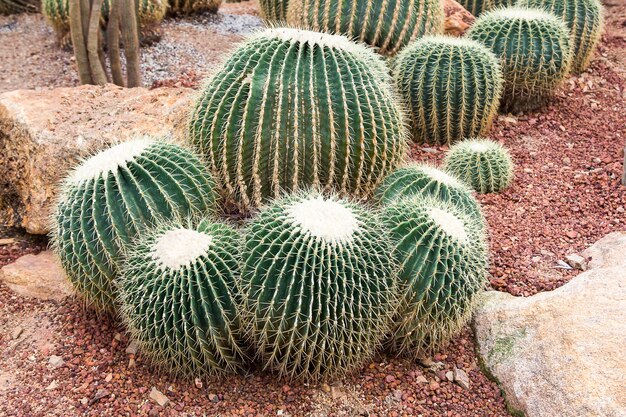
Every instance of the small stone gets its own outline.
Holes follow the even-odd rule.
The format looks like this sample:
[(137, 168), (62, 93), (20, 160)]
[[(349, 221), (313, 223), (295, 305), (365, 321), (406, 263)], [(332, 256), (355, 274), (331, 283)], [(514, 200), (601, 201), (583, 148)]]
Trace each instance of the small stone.
[(95, 402), (101, 399), (102, 398), (107, 397), (111, 394), (110, 393), (108, 390), (104, 389), (98, 389), (96, 392), (95, 396), (94, 394), (93, 402)]
[(9, 245), (14, 243), (15, 241), (15, 239), (13, 238), (2, 238), (4, 239), (0, 239), (0, 246)]
[(332, 386), (331, 389), (331, 398), (336, 400), (337, 399), (345, 398), (346, 396), (345, 392), (340, 388), (336, 386)]
[(136, 340), (132, 340), (129, 344), (125, 351), (128, 354), (137, 354), (138, 344)]
[(12, 333), (12, 339), (15, 340), (19, 338), (23, 332), (24, 329), (23, 328), (18, 326), (18, 327), (15, 328)]
[(578, 237), (578, 233), (574, 231), (567, 231), (565, 234), (568, 238), (573, 239), (574, 239)]
[(46, 388), (46, 390), (49, 391), (56, 389), (58, 386), (58, 384), (56, 380), (53, 380)]
[(571, 159), (568, 157), (564, 157), (562, 160), (563, 164), (567, 166), (569, 166), (571, 163)]
[(88, 401), (88, 399), (87, 398), (83, 398), (78, 401), (83, 405), (87, 405)]
[(587, 269), (587, 261), (585, 258), (578, 254), (571, 254), (567, 256), (566, 257), (566, 261), (572, 268), (584, 271)]
[(385, 379), (386, 382), (389, 383), (393, 383), (395, 380), (395, 376), (391, 375), (387, 375)]
[(154, 387), (152, 387), (152, 389), (149, 395), (149, 397), (159, 405), (162, 407), (169, 403), (169, 399), (161, 392)]
[(321, 386), (322, 391), (327, 392), (325, 393), (329, 393), (331, 390), (330, 386), (328, 384), (324, 383), (322, 383)]
[(202, 380), (199, 378), (195, 378), (194, 382), (196, 387), (199, 389), (201, 389), (203, 386)]
[(418, 359), (422, 366), (426, 367), (430, 367), (434, 365), (435, 363), (431, 357), (422, 357)]
[(219, 402), (219, 397), (215, 394), (210, 394), (209, 393), (208, 398), (211, 402), (215, 403)]
[(121, 342), (121, 335), (118, 331), (118, 333), (115, 333), (114, 338), (115, 340), (119, 342), (120, 340)]
[(134, 358), (130, 358), (129, 360), (128, 367), (130, 368), (134, 368), (136, 364), (135, 360)]
[(508, 124), (517, 124), (518, 122), (518, 118), (512, 115), (502, 115), (498, 117), (499, 120)]
[(438, 150), (433, 148), (425, 147), (421, 149), (423, 150), (423, 151), (430, 154), (434, 154), (438, 153)]
[(403, 392), (402, 390), (394, 390), (393, 393), (393, 395), (397, 401), (401, 401), (402, 400)]
[(113, 377), (112, 373), (108, 373), (105, 378), (105, 382), (107, 382), (107, 383), (111, 381)]
[(422, 375), (421, 375), (416, 378), (416, 382), (421, 384), (422, 383), (426, 383), (428, 382), (427, 378), (426, 378)]
[(460, 386), (465, 389), (469, 389), (470, 385), (470, 382), (469, 378), (465, 372), (461, 369), (455, 368), (454, 371), (454, 381)]
[(282, 389), (283, 393), (288, 393), (291, 389), (289, 385), (283, 385)]
[(52, 355), (49, 359), (49, 364), (55, 368), (58, 368), (64, 365), (64, 361), (62, 357), (56, 355)]
[(450, 371), (446, 372), (445, 376), (448, 381), (453, 382), (454, 380), (454, 373), (453, 371)]
[(431, 381), (429, 385), (429, 386), (432, 391), (434, 391), (440, 388), (440, 385), (435, 381)]

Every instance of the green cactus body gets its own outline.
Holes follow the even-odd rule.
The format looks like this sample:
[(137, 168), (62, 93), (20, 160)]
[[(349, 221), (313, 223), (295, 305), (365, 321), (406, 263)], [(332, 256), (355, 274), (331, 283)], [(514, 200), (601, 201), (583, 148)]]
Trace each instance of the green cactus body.
[(473, 16), (479, 16), (481, 13), (501, 7), (513, 6), (516, 2), (516, 0), (460, 0), (459, 3), (470, 12)]
[(498, 143), (490, 140), (478, 138), (464, 141), (451, 147), (445, 159), (445, 166), (447, 171), (463, 180), (479, 193), (489, 193), (501, 191), (509, 186), (513, 178), (513, 162), (508, 150)]
[(262, 16), (266, 21), (275, 23), (280, 22), (286, 21), (288, 8), (289, 4), (289, 0), (259, 0), (259, 4)]
[(439, 144), (449, 144), (466, 138), (486, 133), (490, 127), (499, 107), (503, 81), (497, 57), (483, 45), (473, 40), (441, 36), (429, 37), (419, 39), (403, 49), (394, 62), (394, 80), (410, 112), (412, 121), (413, 139), (420, 143)]
[(482, 43), (491, 49), (500, 59), (503, 75), (505, 81), (501, 107), (503, 111), (514, 113), (533, 110), (545, 104), (563, 82), (569, 73), (571, 66), (571, 53), (569, 31), (565, 23), (555, 16), (542, 10), (519, 7), (512, 7), (488, 12), (479, 17), (470, 28), (466, 36)]
[(467, 212), (472, 214), (484, 224), (484, 220), (480, 206), (474, 197), (472, 189), (457, 177), (437, 168), (423, 164), (412, 163), (397, 169), (385, 178), (375, 193), (375, 198), (384, 205), (388, 205), (400, 199), (416, 195), (426, 197), (430, 196), (460, 206)]
[(204, 12), (217, 13), (218, 10), (223, 0), (169, 0), (169, 6), (168, 13), (175, 15), (189, 15)]
[(425, 35), (442, 33), (444, 20), (443, 6), (440, 0), (410, 0), (406, 1), (362, 0), (341, 1), (329, 0), (290, 0), (287, 16), (287, 21), (290, 25), (309, 28), (316, 31), (341, 34), (376, 47), (379, 53), (386, 55), (393, 55), (412, 40)]
[(425, 354), (431, 354), (453, 337), (470, 318), (477, 296), (485, 287), (488, 262), (486, 238), (483, 226), (460, 206), (435, 198), (416, 195), (394, 201), (384, 209), (384, 219), (394, 242), (394, 254), (400, 265), (399, 279), (406, 288), (397, 319), (395, 331), (390, 342), (393, 351), (415, 357)]
[(122, 245), (126, 244), (141, 230), (160, 216), (189, 215), (215, 209), (214, 181), (199, 159), (187, 150), (178, 146), (148, 139), (140, 139), (117, 145), (90, 158), (80, 165), (64, 182), (54, 216), (51, 235), (57, 253), (69, 279), (79, 294), (98, 311), (114, 312), (116, 308), (114, 281), (118, 274)]
[[(41, 5), (42, 13), (60, 37), (68, 34), (70, 30), (69, 23), (69, 0), (42, 0)], [(157, 23), (163, 20), (167, 9), (167, 0), (139, 0), (138, 5), (138, 17), (140, 25), (143, 28)], [(101, 9), (103, 23), (107, 21), (110, 7), (110, 0), (104, 0)]]
[(399, 164), (406, 150), (406, 134), (401, 113), (390, 92), (390, 78), (381, 59), (368, 48), (351, 42), (345, 37), (291, 29), (278, 28), (266, 30), (252, 38), (235, 52), (222, 70), (218, 72), (201, 94), (193, 110), (188, 127), (189, 139), (205, 156), (214, 175), (230, 201), (237, 203), (243, 210), (257, 207), (270, 198), (280, 196), (283, 192), (310, 187), (323, 190), (335, 190), (342, 195), (368, 196), (382, 178)]
[(571, 32), (571, 36), (573, 60), (572, 67), (573, 72), (578, 73), (583, 72), (588, 66), (593, 56), (593, 54), (599, 42), (603, 29), (603, 11), (602, 6), (599, 0), (521, 0), (518, 4), (530, 7), (535, 7), (542, 8), (558, 16), (562, 17), (569, 27)]
[(38, 12), (39, 8), (39, 2), (35, 0), (0, 0), (0, 15), (6, 15), (22, 13), (34, 13)]
[(242, 275), (246, 291), (246, 312), (250, 334), (265, 367), (275, 369), (283, 376), (313, 380), (332, 378), (354, 370), (372, 355), (387, 333), (398, 299), (397, 281), (389, 243), (377, 215), (356, 204), (334, 198), (325, 198), (316, 194), (304, 195), (297, 194), (276, 201), (253, 220), (247, 232)]
[(196, 225), (192, 220), (174, 220), (159, 223), (155, 227), (142, 232), (128, 249), (122, 269), (122, 275), (118, 282), (120, 311), (124, 322), (143, 353), (156, 364), (174, 374), (190, 376), (202, 376), (234, 371), (241, 368), (245, 360), (239, 314), (242, 297), (240, 282), (240, 261), (241, 245), (239, 233), (227, 225), (203, 220)]

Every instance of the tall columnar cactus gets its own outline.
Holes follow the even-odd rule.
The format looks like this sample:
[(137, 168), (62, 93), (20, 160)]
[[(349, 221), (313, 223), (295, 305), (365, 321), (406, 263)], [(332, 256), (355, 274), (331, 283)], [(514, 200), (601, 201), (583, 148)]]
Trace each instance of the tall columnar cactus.
[(572, 70), (577, 73), (583, 72), (587, 68), (600, 39), (603, 29), (603, 9), (599, 0), (520, 0), (519, 4), (525, 6), (542, 8), (558, 16), (562, 17), (570, 29), (571, 33), (571, 37), (573, 58)]
[(266, 21), (271, 22), (282, 22), (286, 21), (288, 8), (290, 0), (259, 0), (259, 4), (262, 16)]
[(419, 37), (430, 34), (438, 34), (443, 32), (444, 16), (442, 2), (438, 0), (418, 0), (401, 1), (367, 0), (338, 1), (332, 0), (290, 0), (287, 16), (287, 22), (291, 25), (310, 28), (311, 30), (341, 34), (376, 47), (381, 54), (392, 55), (396, 53), (411, 41)]
[(267, 30), (253, 37), (235, 52), (222, 70), (215, 75), (198, 99), (190, 119), (188, 130), (190, 140), (204, 155), (219, 184), (229, 198), (244, 209), (258, 206), (271, 197), (278, 197), (283, 191), (311, 187), (327, 190), (333, 189), (344, 195), (366, 196), (370, 194), (381, 179), (401, 162), (406, 146), (406, 134), (401, 114), (390, 91), (390, 78), (381, 59), (366, 47), (351, 42), (345, 37), (292, 29), (277, 28)]
[(484, 44), (492, 50), (500, 59), (505, 81), (502, 105), (504, 111), (516, 112), (533, 110), (545, 104), (568, 75), (571, 67), (571, 53), (569, 31), (565, 23), (555, 16), (542, 10), (522, 7), (499, 9), (483, 14), (470, 28), (466, 36)]
[[(42, 0), (41, 5), (42, 13), (61, 39), (68, 34), (70, 30), (69, 21), (69, 0)], [(137, 4), (138, 8), (138, 17), (140, 25), (143, 28), (153, 25), (163, 20), (167, 9), (167, 0), (139, 0)], [(102, 4), (102, 18), (104, 21), (108, 20), (108, 16), (111, 0), (104, 0)]]
[(216, 13), (222, 3), (222, 0), (169, 0), (169, 7), (168, 12), (175, 15), (187, 15), (204, 12)]
[(396, 59), (394, 66), (394, 79), (403, 98), (408, 106), (412, 121), (413, 139), (421, 143), (432, 143), (449, 144), (471, 136), (481, 135), (490, 129), (493, 118), (498, 112), (503, 81), (498, 59), (488, 48), (473, 40), (442, 36), (429, 36), (420, 39), (403, 49)]
[(481, 13), (501, 7), (513, 6), (516, 2), (516, 0), (459, 0), (459, 3), (470, 12), (473, 16), (479, 16)]
[(447, 170), (471, 185), (473, 189), (480, 193), (489, 193), (501, 191), (509, 186), (513, 178), (513, 162), (508, 150), (498, 143), (490, 140), (478, 138), (464, 141), (451, 147), (445, 159), (445, 165)]
[(143, 353), (155, 363), (173, 373), (191, 376), (216, 374), (240, 369), (245, 359), (241, 333), (240, 310), (242, 299), (240, 276), (240, 261), (241, 245), (239, 233), (227, 225), (203, 220), (196, 225), (193, 220), (175, 220), (161, 222), (154, 227), (141, 233), (138, 239), (129, 245), (118, 286), (120, 310), (124, 322)]
[(70, 281), (85, 301), (99, 311), (114, 312), (116, 308), (114, 283), (119, 271), (122, 247), (159, 216), (188, 215), (215, 210), (215, 200), (214, 181), (199, 159), (190, 152), (179, 146), (145, 138), (119, 144), (88, 159), (75, 169), (64, 182), (54, 216), (51, 235), (55, 249)]
[(398, 298), (397, 282), (394, 273), (396, 267), (391, 257), (391, 247), (377, 215), (368, 211), (360, 205), (332, 197), (326, 198), (316, 194), (297, 194), (277, 200), (252, 221), (247, 232), (242, 272), (243, 282), (247, 289), (245, 308), (251, 336), (258, 353), (267, 368), (278, 370), (281, 375), (308, 380), (325, 379), (352, 371), (370, 357), (386, 335)]
[(39, 9), (39, 1), (35, 0), (0, 0), (0, 15), (7, 15), (21, 13), (36, 13)]
[(416, 195), (427, 197), (431, 196), (459, 206), (476, 217), (480, 222), (484, 222), (480, 206), (474, 197), (472, 189), (457, 177), (437, 168), (423, 164), (412, 163), (396, 170), (386, 177), (375, 192), (375, 198), (384, 205), (391, 204), (400, 199)]
[(485, 232), (482, 224), (460, 206), (432, 197), (415, 195), (397, 200), (384, 208), (384, 219), (394, 242), (394, 254), (400, 265), (399, 277), (405, 289), (391, 342), (392, 350), (416, 357), (422, 354), (429, 354), (439, 348), (454, 335), (469, 319), (478, 295), (485, 286), (488, 256)]

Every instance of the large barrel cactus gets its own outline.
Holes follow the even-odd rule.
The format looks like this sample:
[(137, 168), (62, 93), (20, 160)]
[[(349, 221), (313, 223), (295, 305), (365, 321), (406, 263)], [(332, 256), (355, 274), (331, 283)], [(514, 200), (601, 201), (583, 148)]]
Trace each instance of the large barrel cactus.
[(459, 206), (437, 198), (417, 195), (400, 199), (385, 207), (384, 219), (394, 242), (394, 254), (400, 264), (399, 279), (405, 286), (404, 297), (397, 317), (396, 328), (390, 342), (392, 349), (399, 353), (415, 357), (435, 351), (451, 338), (469, 320), (478, 295), (485, 286), (488, 261), (488, 252), (484, 226), (472, 215)]
[(39, 9), (40, 5), (39, 1), (35, 0), (0, 0), (0, 15), (7, 15), (21, 13), (36, 13)]
[(394, 273), (396, 268), (391, 257), (391, 248), (377, 215), (368, 211), (362, 206), (332, 197), (326, 198), (316, 194), (304, 195), (296, 194), (276, 201), (250, 223), (247, 233), (242, 275), (247, 294), (245, 311), (252, 340), (265, 367), (274, 369), (284, 376), (309, 380), (326, 379), (352, 371), (371, 356), (387, 332), (398, 300), (397, 282)]
[(216, 196), (212, 177), (197, 157), (187, 150), (179, 146), (145, 138), (119, 144), (88, 159), (74, 170), (64, 182), (54, 216), (51, 234), (55, 249), (70, 281), (85, 301), (99, 311), (112, 312), (116, 310), (114, 281), (119, 272), (122, 247), (159, 216), (188, 215), (215, 210)]
[(498, 59), (488, 48), (473, 40), (443, 36), (429, 37), (417, 40), (402, 50), (395, 60), (394, 69), (394, 80), (410, 112), (412, 123), (413, 139), (420, 143), (439, 144), (447, 144), (462, 140), (467, 137), (481, 135), (489, 129), (499, 107), (503, 81)]
[(545, 104), (563, 82), (571, 69), (571, 53), (569, 31), (565, 23), (555, 16), (542, 10), (522, 7), (512, 7), (488, 12), (479, 17), (470, 28), (466, 36), (482, 43), (491, 49), (500, 59), (505, 82), (501, 106), (503, 110), (514, 113), (533, 110)]
[(516, 0), (459, 0), (459, 3), (471, 13), (472, 15), (477, 16), (484, 12), (495, 9), (499, 7), (513, 6), (516, 2)]
[(168, 13), (175, 15), (187, 15), (205, 12), (216, 13), (222, 3), (222, 0), (169, 0), (169, 4)]
[[(42, 0), (41, 5), (42, 13), (61, 39), (70, 32), (69, 17), (69, 0)], [(139, 0), (137, 3), (137, 11), (139, 23), (141, 28), (146, 28), (162, 21), (165, 15), (167, 8), (167, 0)], [(102, 21), (107, 22), (111, 0), (104, 0), (102, 4)]]
[(352, 43), (345, 37), (292, 29), (276, 28), (260, 33), (240, 47), (204, 89), (193, 110), (188, 129), (190, 140), (204, 155), (219, 184), (229, 199), (244, 209), (258, 206), (271, 197), (277, 197), (285, 190), (294, 190), (305, 187), (336, 190), (343, 195), (365, 196), (370, 194), (381, 179), (401, 162), (406, 146), (406, 134), (401, 115), (390, 92), (390, 78), (381, 59), (366, 47)]
[(572, 70), (577, 73), (583, 72), (587, 68), (600, 39), (603, 29), (603, 11), (602, 6), (599, 0), (520, 0), (519, 4), (525, 6), (542, 8), (558, 16), (562, 17), (569, 27), (571, 32), (571, 36), (573, 59)]
[(142, 352), (156, 364), (172, 373), (190, 376), (210, 375), (239, 369), (244, 361), (240, 316), (242, 297), (240, 282), (240, 263), (241, 245), (239, 233), (227, 225), (203, 220), (196, 225), (193, 220), (175, 220), (163, 222), (141, 233), (138, 239), (129, 246), (119, 282), (119, 297), (121, 315), (133, 338), (137, 341)]
[(411, 41), (419, 37), (430, 34), (438, 34), (443, 32), (444, 16), (442, 2), (438, 0), (413, 0), (407, 1), (361, 0), (342, 1), (330, 0), (290, 0), (287, 18), (287, 22), (291, 25), (306, 27), (316, 31), (341, 34), (376, 47), (381, 54), (392, 55), (396, 53)]
[(262, 17), (269, 22), (282, 22), (286, 21), (288, 8), (290, 0), (259, 0), (259, 4), (261, 12)]
[(424, 164), (412, 163), (395, 170), (386, 177), (377, 189), (375, 193), (376, 200), (385, 205), (391, 204), (400, 199), (416, 195), (427, 197), (431, 196), (460, 206), (466, 211), (474, 215), (483, 223), (483, 216), (480, 206), (473, 195), (472, 189), (465, 183), (455, 176), (432, 166)]
[(461, 142), (451, 147), (445, 159), (445, 165), (447, 170), (463, 180), (479, 193), (489, 193), (501, 191), (509, 186), (513, 178), (513, 162), (508, 150), (498, 143), (490, 140), (478, 138)]

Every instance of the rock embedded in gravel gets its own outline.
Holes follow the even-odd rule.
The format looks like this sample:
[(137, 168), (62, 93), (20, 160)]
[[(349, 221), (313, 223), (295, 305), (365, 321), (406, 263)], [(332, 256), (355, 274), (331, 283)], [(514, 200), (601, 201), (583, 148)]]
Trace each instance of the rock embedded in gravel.
[(54, 254), (50, 251), (45, 251), (36, 255), (28, 254), (17, 259), (14, 263), (6, 265), (0, 269), (0, 281), (5, 283), (11, 290), (20, 295), (45, 300), (61, 300), (68, 296), (72, 293), (70, 286), (62, 269), (58, 263)]
[(49, 358), (48, 362), (52, 367), (57, 368), (58, 368), (64, 365), (64, 360), (62, 357), (55, 355), (51, 355)]
[(468, 376), (464, 370), (458, 368), (454, 368), (453, 374), (454, 382), (455, 382), (460, 386), (465, 389), (469, 389), (470, 387), (470, 381)]
[(125, 351), (126, 354), (136, 354), (138, 350), (138, 344), (137, 340), (131, 340)]
[(187, 110), (191, 102), (192, 90), (183, 88), (162, 88), (151, 90), (140, 88), (127, 89), (108, 84), (104, 86), (85, 85), (78, 87), (43, 90), (18, 90), (0, 94), (0, 185), (0, 222), (8, 226), (22, 226), (31, 234), (46, 234), (49, 230), (50, 209), (55, 199), (58, 183), (79, 160), (114, 143), (127, 140), (137, 135), (172, 136), (176, 139), (181, 139)]
[(158, 405), (162, 407), (168, 404), (169, 400), (167, 396), (166, 396), (155, 387), (152, 387), (152, 388), (149, 395), (150, 399), (151, 399), (157, 403)]
[(571, 254), (566, 257), (566, 262), (573, 268), (581, 271), (585, 271), (587, 268), (587, 261), (585, 258), (578, 254)]
[(558, 289), (524, 298), (517, 298), (508, 294), (493, 291), (488, 294), (486, 303), (477, 310), (474, 321), (480, 356), (488, 370), (500, 383), (511, 406), (525, 413), (526, 417), (552, 417), (558, 409), (558, 416), (613, 417), (626, 417), (626, 397), (623, 392), (626, 385), (626, 361), (622, 360), (626, 343), (626, 321), (623, 316), (626, 308), (626, 232), (615, 232), (603, 238), (582, 254), (586, 258), (591, 258), (589, 269)]

